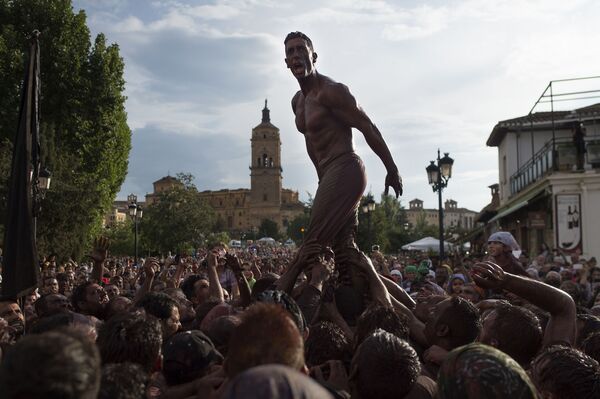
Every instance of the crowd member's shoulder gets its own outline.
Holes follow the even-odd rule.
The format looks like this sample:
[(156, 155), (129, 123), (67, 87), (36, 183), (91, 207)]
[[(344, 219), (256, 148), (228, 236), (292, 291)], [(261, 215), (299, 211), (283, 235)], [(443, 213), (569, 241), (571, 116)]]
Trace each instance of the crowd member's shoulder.
[(424, 375), (420, 375), (408, 395), (403, 398), (406, 399), (432, 399), (437, 397), (437, 390), (438, 392), (437, 383), (433, 379)]

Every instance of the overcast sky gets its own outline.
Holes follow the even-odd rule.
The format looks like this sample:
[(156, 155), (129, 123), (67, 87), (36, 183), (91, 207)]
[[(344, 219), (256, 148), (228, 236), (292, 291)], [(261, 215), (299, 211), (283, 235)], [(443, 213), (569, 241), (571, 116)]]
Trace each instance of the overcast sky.
[[(600, 2), (592, 0), (546, 0), (380, 1), (358, 0), (300, 1), (272, 0), (154, 1), (140, 0), (74, 0), (74, 8), (86, 10), (92, 33), (105, 32), (109, 42), (117, 42), (125, 62), (128, 121), (133, 133), (128, 175), (117, 198), (124, 199), (131, 191), (141, 197), (152, 190), (152, 182), (170, 173), (192, 172), (199, 190), (249, 187), (250, 141), (251, 129), (259, 123), (265, 98), (269, 101), (272, 122), (281, 130), (284, 187), (299, 191), (302, 199), (316, 192), (317, 176), (305, 150), (303, 138), (295, 129), (290, 101), (299, 86), (284, 64), (283, 39), (289, 31), (301, 30), (311, 37), (318, 56), (317, 71), (347, 85), (360, 104), (381, 131), (397, 163), (405, 185), (403, 204), (414, 198), (421, 198), (427, 207), (437, 207), (437, 196), (427, 184), (425, 168), (435, 157), (438, 147), (455, 159), (453, 176), (443, 197), (457, 200), (459, 205), (478, 211), (490, 201), (489, 185), (498, 182), (497, 149), (485, 147), (486, 140), (497, 121), (526, 114), (550, 80), (598, 74), (600, 33), (597, 28)], [(380, 160), (368, 148), (361, 133), (355, 130), (355, 145), (367, 168), (368, 186), (378, 199), (383, 189), (385, 170)]]

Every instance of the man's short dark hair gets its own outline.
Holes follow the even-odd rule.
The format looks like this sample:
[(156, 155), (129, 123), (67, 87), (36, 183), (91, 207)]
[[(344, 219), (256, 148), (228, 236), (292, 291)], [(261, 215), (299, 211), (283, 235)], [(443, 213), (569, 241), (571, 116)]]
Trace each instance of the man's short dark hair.
[(382, 330), (378, 330), (364, 340), (357, 350), (352, 363), (356, 370), (351, 378), (361, 398), (395, 399), (404, 397), (413, 387), (421, 371), (419, 360), (415, 351), (408, 342)]
[(284, 45), (290, 40), (295, 38), (299, 38), (304, 40), (307, 44), (310, 49), (314, 50), (312, 42), (310, 38), (305, 34), (299, 31), (294, 31), (296, 32), (290, 32), (286, 37), (284, 40)]
[(495, 308), (493, 311), (496, 315), (494, 326), (491, 330), (494, 337), (498, 343), (497, 348), (510, 356), (524, 368), (528, 368), (529, 364), (541, 348), (543, 336), (539, 320), (531, 311), (522, 307), (509, 305), (502, 305)]
[(553, 398), (559, 399), (580, 398), (600, 398), (600, 366), (598, 362), (589, 356), (578, 350), (568, 347), (555, 345), (547, 348), (532, 361), (531, 376), (533, 381), (541, 394), (546, 395), (551, 394)]
[(163, 320), (169, 319), (172, 315), (173, 309), (177, 307), (177, 302), (168, 295), (164, 293), (156, 292), (149, 292), (143, 296), (138, 303), (137, 306), (144, 309), (149, 314)]
[(320, 365), (330, 360), (339, 360), (349, 364), (352, 356), (352, 349), (349, 338), (339, 326), (334, 323), (327, 321), (323, 321), (311, 326), (309, 335), (305, 343), (305, 354), (306, 362), (309, 367)]
[(132, 313), (116, 315), (101, 326), (98, 333), (97, 344), (99, 348), (103, 364), (130, 362), (140, 364), (147, 373), (151, 372), (155, 365), (160, 352), (162, 337), (161, 327), (159, 321), (155, 318), (151, 316), (146, 316), (137, 312)]
[(253, 305), (242, 314), (242, 322), (234, 331), (230, 340), (228, 356), (225, 365), (226, 374), (231, 378), (245, 370), (263, 364), (283, 364), (298, 370), (304, 365), (304, 349), (303, 340), (297, 327), (287, 311), (277, 304), (258, 303)]
[(23, 338), (7, 351), (0, 366), (0, 386), (2, 390), (2, 397), (8, 399), (36, 398), (53, 399), (95, 399), (98, 391), (100, 378), (100, 359), (95, 345), (87, 339), (73, 331), (51, 332), (38, 335), (31, 335)]
[(98, 399), (137, 399), (144, 398), (147, 385), (150, 377), (145, 373), (142, 367), (138, 364), (125, 362), (125, 363), (106, 364), (102, 369), (102, 374), (100, 388), (98, 395)]
[(588, 335), (583, 342), (581, 346), (581, 350), (589, 356), (596, 360), (596, 361), (600, 362), (600, 331), (599, 331), (592, 334)]
[(358, 319), (356, 327), (354, 339), (356, 348), (361, 344), (364, 339), (378, 329), (388, 332), (402, 339), (407, 340), (409, 336), (409, 331), (406, 318), (398, 314), (391, 308), (376, 304), (372, 304), (364, 311)]
[(448, 325), (450, 329), (450, 334), (448, 338), (452, 348), (455, 348), (473, 342), (479, 334), (481, 327), (481, 323), (479, 313), (476, 307), (470, 302), (460, 297), (453, 297), (450, 301), (450, 305), (439, 318), (438, 322)]

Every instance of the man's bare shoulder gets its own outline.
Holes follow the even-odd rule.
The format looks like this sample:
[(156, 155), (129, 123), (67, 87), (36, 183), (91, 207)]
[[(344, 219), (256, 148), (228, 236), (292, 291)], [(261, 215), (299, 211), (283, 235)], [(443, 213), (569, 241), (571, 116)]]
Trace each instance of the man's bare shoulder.
[(300, 89), (293, 97), (291, 101), (292, 108), (295, 114), (298, 102), (300, 99), (302, 95), (302, 91)]
[(340, 105), (349, 101), (353, 102), (354, 98), (351, 93), (349, 89), (345, 84), (337, 82), (332, 79), (322, 75), (323, 80), (321, 82), (319, 97), (319, 101), (323, 104), (328, 106), (331, 105)]

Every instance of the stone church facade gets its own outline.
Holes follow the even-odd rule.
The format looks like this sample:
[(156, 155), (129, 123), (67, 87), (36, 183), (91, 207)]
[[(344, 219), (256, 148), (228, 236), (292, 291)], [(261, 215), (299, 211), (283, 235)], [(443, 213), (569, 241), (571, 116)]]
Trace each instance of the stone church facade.
[[(298, 191), (282, 188), (281, 143), (279, 129), (270, 122), (270, 111), (265, 100), (261, 123), (252, 129), (251, 142), (250, 189), (225, 189), (214, 191), (202, 191), (198, 194), (212, 206), (220, 219), (223, 228), (231, 233), (256, 231), (264, 219), (275, 221), (283, 233), (286, 229), (289, 222), (304, 212), (305, 206), (299, 200)], [(146, 195), (146, 203), (151, 204), (158, 192), (172, 187), (179, 182), (173, 178), (168, 176), (154, 182), (154, 193)]]

